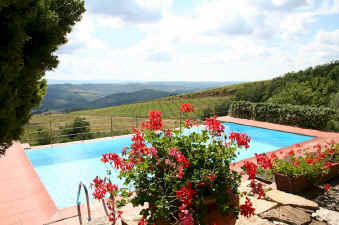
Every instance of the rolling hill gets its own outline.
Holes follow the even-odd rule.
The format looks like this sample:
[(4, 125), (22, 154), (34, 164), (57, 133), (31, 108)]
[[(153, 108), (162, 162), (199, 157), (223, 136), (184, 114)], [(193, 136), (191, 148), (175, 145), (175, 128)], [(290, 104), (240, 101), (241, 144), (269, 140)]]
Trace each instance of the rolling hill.
[[(30, 123), (31, 127), (27, 127), (26, 136), (22, 139), (35, 137), (40, 138), (37, 134), (38, 129), (42, 129), (45, 133), (52, 127), (54, 135), (60, 133), (60, 129), (67, 124), (71, 124), (76, 117), (82, 117), (89, 121), (91, 131), (95, 133), (96, 137), (118, 135), (129, 133), (131, 127), (136, 127), (141, 126), (141, 122), (145, 120), (150, 110), (157, 110), (163, 112), (164, 124), (165, 127), (178, 127), (185, 119), (179, 111), (180, 105), (184, 103), (191, 103), (195, 108), (195, 113), (190, 113), (189, 117), (195, 119), (205, 118), (207, 112), (211, 115), (225, 115), (226, 111), (225, 106), (233, 100), (242, 100), (256, 102), (269, 102), (281, 104), (290, 103), (300, 105), (308, 105), (320, 107), (329, 106), (338, 110), (338, 119), (333, 119), (326, 129), (339, 132), (339, 60), (331, 63), (317, 66), (296, 72), (291, 72), (271, 80), (243, 83), (173, 96), (162, 97), (169, 93), (164, 91), (147, 90), (142, 90), (131, 93), (125, 93), (113, 94), (90, 101), (89, 102), (99, 108), (93, 109), (81, 110), (68, 113), (51, 113), (36, 115), (32, 116)], [(125, 104), (107, 107), (100, 107), (107, 105), (119, 104), (123, 102), (130, 102), (130, 104)], [(59, 137), (55, 142), (61, 142), (65, 141), (63, 137)], [(30, 143), (37, 144), (37, 140), (31, 140)], [(130, 100), (132, 98), (138, 102), (136, 103)]]
[(274, 79), (263, 81), (250, 82), (238, 84), (201, 91), (193, 93), (176, 96), (172, 98), (181, 98), (188, 99), (192, 98), (217, 97), (230, 97), (234, 100), (241, 100), (253, 102), (270, 102), (280, 104), (308, 105), (315, 106), (331, 106), (331, 102), (335, 101), (336, 95), (339, 91), (339, 61), (334, 61), (327, 64), (320, 65), (296, 72), (290, 72)]
[[(60, 112), (94, 108), (133, 103), (134, 102), (144, 101), (166, 96), (178, 94), (194, 92), (200, 90), (227, 85), (233, 84), (238, 82), (150, 82), (118, 83), (72, 83), (74, 81), (68, 81), (71, 83), (58, 84), (53, 84), (54, 82), (48, 86), (47, 92), (40, 106), (35, 109), (34, 112), (49, 111)], [(128, 94), (145, 90), (149, 90), (142, 93)], [(117, 100), (118, 97), (121, 100)]]
[(138, 91), (127, 93), (119, 93), (106, 96), (102, 98), (97, 99), (91, 102), (89, 102), (89, 107), (94, 108), (100, 108), (110, 106), (115, 106), (119, 105), (128, 104), (156, 99), (164, 97), (171, 95), (176, 95), (176, 93), (174, 93), (163, 91), (147, 89), (146, 89)]
[[(156, 109), (171, 113), (180, 103), (189, 102), (197, 104), (199, 109), (203, 110), (203, 108), (214, 105), (226, 100), (241, 100), (253, 102), (269, 102), (281, 104), (287, 104), (319, 106), (331, 106), (339, 92), (339, 61), (335, 61), (327, 64), (320, 65), (296, 72), (291, 72), (271, 80), (251, 82), (237, 84), (189, 93), (166, 97), (148, 102), (109, 107), (101, 107), (107, 104), (114, 104), (118, 105), (115, 100), (109, 98), (116, 98), (120, 95), (113, 95), (96, 100), (91, 101), (91, 103), (103, 108), (73, 112), (80, 115), (91, 114), (109, 115), (128, 114), (132, 107), (134, 115), (139, 112), (145, 113), (145, 109)], [(130, 95), (124, 95), (124, 102), (134, 103), (128, 99), (128, 96), (138, 99), (135, 101), (146, 101), (146, 99), (152, 99), (151, 94), (147, 92), (147, 98), (143, 100), (140, 96)], [(158, 92), (157, 98), (167, 94)]]

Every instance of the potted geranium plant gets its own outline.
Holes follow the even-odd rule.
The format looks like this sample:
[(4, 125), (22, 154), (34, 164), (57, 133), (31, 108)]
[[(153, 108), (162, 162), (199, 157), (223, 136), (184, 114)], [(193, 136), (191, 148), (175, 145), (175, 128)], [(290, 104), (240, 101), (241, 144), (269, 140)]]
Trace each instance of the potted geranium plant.
[[(95, 178), (94, 183), (95, 188), (93, 196), (98, 199), (106, 198), (109, 193), (111, 215), (109, 217), (113, 224), (122, 212), (116, 212), (114, 206), (122, 207), (128, 202), (136, 206), (146, 206), (140, 213), (143, 217), (139, 224), (217, 224), (225, 224), (234, 225), (240, 210), (242, 215), (248, 216), (253, 215), (254, 210), (249, 199), (239, 208), (238, 188), (240, 184), (240, 175), (230, 169), (230, 165), (237, 155), (239, 148), (249, 148), (250, 138), (245, 134), (233, 133), (227, 138), (224, 133), (224, 126), (215, 118), (206, 118), (205, 127), (197, 126), (192, 130), (195, 122), (187, 119), (184, 128), (163, 130), (161, 112), (151, 111), (149, 115), (149, 120), (144, 122), (141, 129), (133, 129), (132, 145), (123, 152), (123, 157), (113, 153), (104, 154), (101, 160), (105, 163), (109, 163), (114, 168), (120, 170), (119, 178), (124, 179), (125, 185), (132, 185), (136, 190), (132, 193), (123, 188), (119, 189), (107, 179)], [(189, 113), (195, 111), (190, 104), (182, 104), (180, 110), (185, 113)], [(118, 194), (122, 197), (115, 204), (112, 203)]]
[[(286, 154), (282, 154), (278, 157), (275, 153), (271, 154), (256, 154), (256, 160), (259, 168), (273, 174), (278, 190), (294, 193), (300, 192), (305, 189), (315, 184), (318, 184), (327, 180), (338, 174), (337, 167), (339, 164), (330, 162), (339, 147), (333, 143), (324, 145), (319, 144), (313, 145), (313, 152), (308, 149), (301, 149), (300, 145), (298, 150), (291, 150)], [(299, 156), (296, 156), (298, 152)]]

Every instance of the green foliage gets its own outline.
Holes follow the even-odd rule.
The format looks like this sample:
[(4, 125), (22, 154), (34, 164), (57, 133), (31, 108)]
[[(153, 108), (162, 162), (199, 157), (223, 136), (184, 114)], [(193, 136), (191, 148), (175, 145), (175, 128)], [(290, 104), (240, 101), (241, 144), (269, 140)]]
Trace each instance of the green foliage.
[(335, 131), (335, 132), (339, 132), (339, 120), (338, 118), (334, 120), (330, 120), (327, 124), (326, 130)]
[(290, 83), (287, 88), (282, 90), (282, 91), (268, 99), (268, 102), (276, 104), (284, 104), (303, 105), (311, 105), (312, 103), (312, 98), (313, 92), (311, 87), (310, 87), (305, 83)]
[(339, 92), (336, 92), (338, 93), (332, 95), (331, 97), (330, 104), (329, 103), (330, 107), (331, 107), (336, 110), (339, 111)]
[(268, 101), (273, 103), (280, 104), (307, 105), (320, 106), (328, 105), (328, 97), (336, 91), (339, 90), (338, 89), (334, 80), (323, 77), (314, 77), (312, 80), (303, 82), (291, 82), (287, 84), (285, 89), (278, 93), (272, 96)]
[(287, 73), (280, 77), (265, 81), (250, 82), (239, 84), (193, 93), (189, 97), (184, 95), (179, 96), (183, 98), (199, 98), (209, 96), (220, 97), (224, 96), (233, 97), (233, 100), (238, 101), (263, 102), (268, 102), (279, 104), (312, 105), (310, 106), (329, 106), (329, 97), (339, 91), (339, 61), (334, 61), (327, 64), (315, 66), (315, 67), (300, 71)]
[(66, 43), (66, 35), (70, 32), (73, 25), (81, 19), (81, 15), (85, 10), (83, 1), (77, 0), (41, 0), (7, 1), (0, 1), (0, 28), (1, 32), (0, 41), (0, 81), (1, 85), (0, 94), (0, 154), (5, 152), (5, 149), (10, 145), (13, 140), (18, 140), (23, 131), (23, 125), (28, 122), (32, 108), (38, 105), (44, 95), (46, 88), (46, 82), (43, 78), (45, 71), (55, 69), (58, 63), (58, 60), (54, 53), (57, 49), (59, 45)]
[(237, 102), (233, 102), (230, 108), (230, 114), (234, 117), (249, 119), (253, 119), (259, 121), (263, 121), (283, 124), (301, 127), (305, 128), (324, 129), (326, 128), (328, 122), (335, 117), (335, 112), (332, 108), (315, 107), (307, 106), (285, 105), (281, 105), (269, 103), (253, 103), (241, 101)]
[(228, 115), (230, 104), (231, 106), (231, 101), (229, 100), (225, 100), (227, 101), (222, 101), (219, 103), (215, 105), (215, 115), (218, 116), (224, 116)]
[(252, 102), (260, 102), (262, 98), (263, 99), (265, 92), (263, 92), (263, 90), (266, 86), (265, 87), (265, 83), (261, 82), (256, 82), (258, 83), (253, 83), (253, 85), (248, 85), (250, 86), (237, 90), (237, 91), (235, 95), (234, 100), (244, 100)]
[(235, 101), (231, 104), (230, 108), (230, 112), (233, 117), (238, 117), (246, 119), (252, 119), (253, 117), (253, 104), (249, 102), (241, 101)]
[[(191, 184), (191, 188), (194, 192), (188, 201), (190, 202), (185, 209), (189, 210), (197, 224), (206, 224), (204, 221), (207, 211), (204, 201), (210, 197), (217, 199), (217, 204), (220, 211), (224, 216), (230, 213), (237, 216), (239, 212), (239, 208), (227, 198), (227, 190), (237, 195), (240, 182), (240, 175), (236, 172), (229, 169), (231, 164), (239, 152), (238, 146), (235, 141), (230, 141), (229, 145), (223, 144), (226, 138), (223, 133), (220, 137), (205, 128), (198, 132), (187, 133), (188, 126), (182, 129), (171, 129), (171, 135), (165, 135), (165, 132), (160, 130), (148, 130), (146, 129), (135, 132), (132, 145), (124, 154), (122, 159), (116, 154), (108, 153), (112, 156), (103, 156), (103, 162), (108, 161), (114, 170), (120, 167), (120, 178), (125, 181), (124, 185), (133, 185), (137, 191), (129, 200), (134, 206), (142, 206), (148, 202), (150, 207), (141, 211), (141, 213), (149, 222), (158, 224), (160, 220), (165, 221), (169, 224), (178, 224), (178, 215), (182, 201), (175, 192)], [(118, 201), (117, 205), (121, 206), (125, 204)], [(142, 145), (148, 142), (148, 148)], [(124, 165), (133, 165), (127, 169)], [(113, 174), (109, 170), (108, 175)], [(123, 189), (121, 193), (126, 194)]]
[(204, 109), (202, 114), (200, 118), (202, 121), (206, 120), (204, 119), (208, 117), (208, 118), (213, 116), (214, 114), (213, 110), (211, 108), (208, 108)]
[(72, 123), (72, 124), (67, 125), (63, 128), (62, 129), (61, 134), (66, 136), (65, 137), (73, 141), (78, 140), (83, 140), (95, 138), (94, 137), (92, 133), (90, 133), (90, 122), (87, 121), (86, 118), (76, 117)]
[(303, 176), (315, 182), (319, 181), (319, 175), (328, 173), (329, 167), (325, 165), (332, 160), (332, 157), (339, 153), (339, 145), (332, 144), (325, 147), (319, 145), (319, 148), (317, 152), (310, 152), (309, 148), (305, 156), (300, 156), (296, 157), (295, 152), (291, 151), (286, 157), (282, 159), (276, 158), (273, 162), (273, 167), (272, 169), (273, 173), (278, 173), (290, 176), (295, 177)]
[(40, 128), (38, 129), (37, 130), (37, 139), (38, 145), (46, 145), (51, 143), (51, 137), (48, 131), (49, 130), (44, 130)]

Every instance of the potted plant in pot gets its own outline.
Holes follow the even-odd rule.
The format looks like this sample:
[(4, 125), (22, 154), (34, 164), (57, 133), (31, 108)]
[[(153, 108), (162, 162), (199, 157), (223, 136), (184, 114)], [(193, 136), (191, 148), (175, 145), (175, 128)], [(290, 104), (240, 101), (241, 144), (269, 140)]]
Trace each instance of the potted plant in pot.
[(329, 168), (328, 173), (322, 175), (321, 180), (324, 182), (329, 180), (337, 176), (339, 176), (339, 144), (335, 144), (334, 140), (330, 142), (323, 145), (318, 145), (317, 148), (322, 150), (324, 153), (326, 157), (326, 161), (328, 166), (329, 164)]
[[(114, 168), (120, 170), (120, 178), (124, 180), (125, 185), (132, 185), (136, 190), (132, 193), (123, 188), (119, 189), (108, 180), (96, 178), (94, 182), (95, 189), (93, 194), (95, 198), (100, 199), (108, 196), (112, 201), (118, 194), (123, 198), (115, 202), (118, 207), (124, 206), (128, 201), (135, 206), (141, 206), (145, 207), (140, 213), (143, 217), (139, 224), (220, 224), (234, 225), (240, 210), (243, 215), (249, 216), (253, 214), (254, 210), (249, 200), (243, 205), (239, 207), (238, 188), (240, 184), (240, 175), (230, 169), (231, 162), (236, 158), (239, 148), (249, 148), (250, 139), (246, 134), (232, 133), (228, 138), (224, 134), (224, 126), (214, 118), (206, 118), (205, 127), (194, 126), (195, 122), (187, 119), (184, 128), (163, 130), (163, 126), (160, 112), (152, 110), (149, 114), (149, 120), (144, 122), (141, 129), (134, 129), (131, 146), (123, 152), (122, 156), (112, 153), (102, 155), (102, 161), (109, 164)], [(180, 108), (182, 112), (189, 113), (194, 111), (193, 106), (184, 103)], [(120, 215), (111, 207), (110, 221), (114, 222)]]
[[(275, 154), (262, 154), (256, 155), (256, 160), (259, 167), (263, 170), (267, 171), (272, 174), (274, 174), (274, 178), (278, 190), (293, 193), (298, 193), (311, 186), (325, 181), (332, 177), (339, 174), (337, 171), (333, 170), (338, 165), (331, 162), (330, 161), (337, 150), (335, 144), (325, 145), (324, 146), (318, 144), (313, 146), (313, 152), (308, 149), (298, 149), (297, 151), (291, 150), (285, 155), (280, 154), (280, 158)], [(295, 156), (298, 152), (299, 156)], [(307, 153), (300, 154), (304, 152)]]

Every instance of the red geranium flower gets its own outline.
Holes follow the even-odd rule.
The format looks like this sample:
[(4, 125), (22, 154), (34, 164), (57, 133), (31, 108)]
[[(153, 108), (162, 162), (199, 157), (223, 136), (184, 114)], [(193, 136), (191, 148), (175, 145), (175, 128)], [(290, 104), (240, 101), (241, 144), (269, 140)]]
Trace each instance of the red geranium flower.
[(324, 187), (325, 191), (329, 191), (330, 187), (330, 184), (325, 184)]
[(249, 177), (249, 179), (255, 179), (257, 166), (255, 163), (248, 161), (246, 161), (243, 167), (245, 168), (246, 172)]
[(183, 210), (179, 213), (179, 217), (180, 221), (179, 225), (194, 225), (194, 220), (192, 214), (187, 210)]
[(216, 136), (221, 136), (222, 133), (224, 133), (224, 128), (225, 128), (223, 124), (221, 124), (217, 119), (216, 121), (216, 117), (211, 117), (213, 118), (206, 118), (205, 121), (205, 125), (207, 126), (208, 130), (210, 130), (212, 133), (218, 135)]
[(142, 218), (138, 223), (138, 225), (147, 225), (148, 223), (148, 222), (143, 216)]
[(238, 142), (237, 143), (238, 147), (240, 147), (244, 146), (246, 149), (249, 148), (249, 144), (251, 140), (250, 137), (243, 133), (232, 132), (229, 137), (230, 140)]
[(193, 105), (192, 105), (188, 103), (189, 104), (181, 104), (180, 109), (181, 112), (194, 112), (194, 108)]
[(268, 169), (272, 169), (273, 167), (273, 163), (272, 158), (276, 158), (275, 153), (271, 158), (265, 154), (259, 154), (255, 153), (255, 155), (258, 165), (259, 165), (265, 169), (265, 170)]
[(307, 158), (306, 161), (306, 163), (310, 165), (314, 165), (315, 163), (314, 159), (312, 158)]
[(300, 165), (299, 161), (297, 159), (294, 163), (294, 164), (296, 167)]
[(189, 128), (193, 127), (196, 122), (195, 120), (191, 120), (187, 119), (189, 120), (185, 120), (185, 127), (189, 127)]
[(248, 217), (251, 217), (249, 216), (254, 215), (255, 210), (256, 209), (251, 206), (253, 205), (251, 201), (247, 196), (246, 199), (246, 200), (245, 204), (241, 205), (240, 207), (240, 211), (241, 215)]
[(172, 136), (172, 131), (169, 129), (167, 129), (165, 133), (165, 136), (169, 137)]
[(332, 167), (332, 163), (330, 162), (325, 162), (325, 164), (324, 164), (326, 168), (330, 169)]
[(207, 177), (211, 180), (209, 181), (214, 181), (216, 177), (217, 176), (213, 173), (209, 176)]
[(187, 209), (187, 208), (191, 203), (193, 197), (196, 192), (196, 191), (191, 189), (192, 185), (192, 183), (191, 182), (187, 182), (185, 186), (182, 186), (179, 190), (175, 191), (177, 197), (181, 203), (182, 204), (179, 208), (180, 211)]
[(154, 131), (159, 130), (163, 127), (163, 123), (161, 118), (162, 114), (162, 113), (156, 110), (154, 110), (149, 112), (149, 120), (142, 123), (142, 129), (147, 129), (152, 130)]

